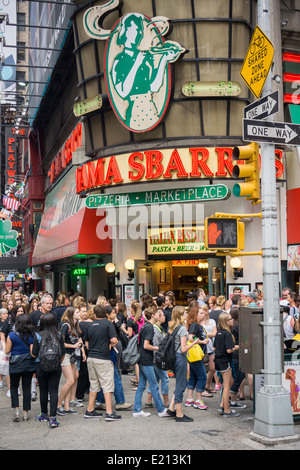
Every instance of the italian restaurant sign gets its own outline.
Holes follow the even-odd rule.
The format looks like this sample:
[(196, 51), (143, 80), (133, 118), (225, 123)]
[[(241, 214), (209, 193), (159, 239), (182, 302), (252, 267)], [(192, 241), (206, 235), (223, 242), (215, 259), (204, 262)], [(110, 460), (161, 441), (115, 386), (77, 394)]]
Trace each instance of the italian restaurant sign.
[(119, 7), (120, 0), (111, 0), (103, 5), (97, 5), (86, 10), (83, 17), (83, 26), (87, 35), (93, 39), (106, 40), (106, 45), (104, 63), (104, 73), (109, 100), (115, 115), (126, 128), (134, 132), (146, 132), (156, 127), (163, 118), (169, 103), (172, 88), (171, 79), (171, 64), (177, 61), (186, 50), (177, 42), (163, 39), (169, 30), (169, 22), (166, 17), (158, 16), (152, 19), (140, 13), (132, 12), (128, 13), (118, 20), (111, 30), (103, 30), (102, 25), (104, 17)]
[[(106, 188), (134, 183), (144, 183), (173, 180), (204, 179), (217, 179), (232, 178), (233, 165), (232, 156), (232, 148), (224, 147), (197, 147), (193, 148), (174, 148), (158, 150), (149, 150), (117, 155), (98, 159), (82, 164), (76, 171), (76, 190), (78, 194), (101, 188)], [(280, 179), (283, 175), (282, 151), (276, 149), (275, 156), (276, 178)], [(240, 165), (245, 162), (239, 161)]]
[(153, 255), (162, 253), (171, 255), (178, 254), (204, 253), (208, 252), (205, 248), (204, 238), (205, 234), (204, 226), (198, 226), (196, 227), (189, 226), (185, 227), (176, 227), (168, 229), (160, 228), (152, 229), (148, 229), (147, 246), (147, 255)]

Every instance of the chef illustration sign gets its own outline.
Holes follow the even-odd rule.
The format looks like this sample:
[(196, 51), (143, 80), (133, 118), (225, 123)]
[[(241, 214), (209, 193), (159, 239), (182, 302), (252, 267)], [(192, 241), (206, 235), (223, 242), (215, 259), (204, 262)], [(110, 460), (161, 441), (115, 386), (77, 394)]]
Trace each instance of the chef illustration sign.
[(101, 17), (106, 16), (109, 11), (118, 7), (120, 0), (112, 0), (105, 5), (92, 7), (85, 12), (83, 19), (84, 28), (87, 34), (93, 38), (106, 40), (104, 64), (106, 85), (110, 103), (115, 114), (121, 123), (128, 129), (134, 132), (143, 132), (150, 131), (160, 123), (167, 109), (171, 93), (171, 64), (178, 60), (185, 50), (179, 43), (162, 38), (169, 32), (169, 20), (164, 17), (156, 17), (151, 19), (141, 13), (129, 13), (120, 18), (110, 31), (103, 29), (101, 25)]

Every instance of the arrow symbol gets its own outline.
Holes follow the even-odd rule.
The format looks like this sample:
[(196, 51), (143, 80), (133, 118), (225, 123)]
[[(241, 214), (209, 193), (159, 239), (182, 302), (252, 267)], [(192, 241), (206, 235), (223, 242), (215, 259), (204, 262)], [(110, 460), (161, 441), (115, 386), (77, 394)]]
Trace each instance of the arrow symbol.
[(299, 135), (286, 124), (284, 127), (267, 127), (248, 124), (247, 128), (249, 135), (255, 137), (259, 136), (263, 137), (280, 139), (287, 143), (288, 143), (295, 139)]

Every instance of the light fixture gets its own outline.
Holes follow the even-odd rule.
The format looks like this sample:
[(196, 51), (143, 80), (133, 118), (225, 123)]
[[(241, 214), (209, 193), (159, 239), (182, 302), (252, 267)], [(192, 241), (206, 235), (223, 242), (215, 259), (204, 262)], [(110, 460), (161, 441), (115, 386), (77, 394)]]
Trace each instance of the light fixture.
[(198, 276), (197, 279), (198, 282), (201, 282), (202, 281), (202, 277), (200, 276)]
[(115, 268), (116, 268), (114, 264), (115, 263), (108, 263), (105, 265), (105, 269), (108, 274), (113, 274), (111, 273), (115, 272)]
[[(116, 269), (116, 267), (114, 263), (108, 263), (105, 265), (105, 269), (109, 276), (110, 277), (112, 276)], [(116, 279), (119, 280), (120, 280), (120, 274), (118, 271), (115, 275)]]
[(243, 268), (241, 268), (241, 263), (242, 265), (241, 259), (238, 257), (232, 257), (230, 261), (230, 265), (233, 269), (233, 279), (235, 280), (239, 278), (239, 277), (243, 277)]
[(127, 259), (124, 264), (125, 267), (128, 271), (128, 281), (132, 281), (134, 278), (134, 260), (132, 259)]

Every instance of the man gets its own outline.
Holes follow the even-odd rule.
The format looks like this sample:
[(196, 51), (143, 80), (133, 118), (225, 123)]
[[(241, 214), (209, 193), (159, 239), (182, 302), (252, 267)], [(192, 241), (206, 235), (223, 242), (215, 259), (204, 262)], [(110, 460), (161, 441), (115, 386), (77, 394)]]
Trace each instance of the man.
[(284, 289), (283, 287), (282, 294), (282, 298), (279, 300), (288, 300), (288, 297), (292, 290), (290, 289), (292, 288), (286, 287)]
[(53, 303), (53, 299), (51, 294), (45, 294), (41, 299), (41, 310), (35, 310), (31, 313), (29, 317), (36, 331), (37, 331), (40, 324), (40, 318), (43, 314), (52, 312)]
[(197, 296), (197, 301), (199, 304), (200, 305), (205, 305), (206, 303), (206, 295), (203, 289), (201, 288), (197, 288), (196, 287), (195, 292)]
[(248, 307), (258, 307), (259, 305), (257, 304), (258, 300), (258, 298), (257, 293), (253, 292), (251, 292), (246, 296), (248, 303)]
[(105, 306), (99, 305), (95, 305), (94, 310), (96, 320), (89, 324), (84, 333), (84, 339), (88, 352), (88, 358), (87, 362), (90, 382), (89, 402), (84, 418), (98, 418), (103, 415), (95, 410), (95, 401), (98, 393), (102, 388), (104, 395), (106, 410), (105, 421), (112, 421), (121, 419), (121, 416), (112, 411), (112, 395), (114, 391), (114, 366), (110, 356), (110, 348), (114, 348), (118, 342), (115, 329), (111, 321), (107, 319), (107, 312)]
[(194, 300), (197, 300), (197, 294), (195, 292), (191, 292), (187, 294), (187, 300), (189, 304)]

